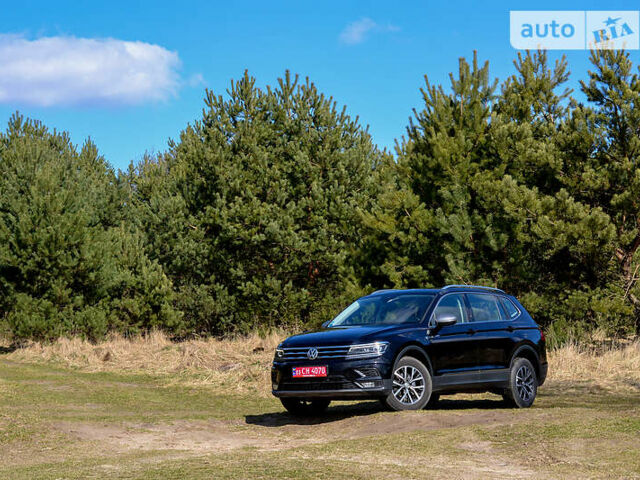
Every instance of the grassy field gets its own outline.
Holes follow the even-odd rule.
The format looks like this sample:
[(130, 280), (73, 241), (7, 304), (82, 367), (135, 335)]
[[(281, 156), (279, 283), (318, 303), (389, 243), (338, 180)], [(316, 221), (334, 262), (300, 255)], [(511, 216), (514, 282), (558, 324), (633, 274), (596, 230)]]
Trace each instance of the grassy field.
[(118, 338), (97, 346), (77, 340), (62, 340), (50, 346), (35, 345), (14, 351), (5, 348), (0, 356), (0, 479), (35, 479), (138, 478), (142, 479), (309, 478), (640, 478), (640, 344), (593, 354), (571, 346), (550, 354), (550, 376), (533, 408), (524, 411), (505, 408), (496, 395), (462, 395), (445, 397), (438, 409), (394, 414), (380, 410), (377, 402), (335, 403), (324, 418), (298, 420), (285, 413), (279, 403), (269, 395), (268, 366), (278, 336), (221, 342), (213, 340), (173, 344), (160, 334), (132, 342)]

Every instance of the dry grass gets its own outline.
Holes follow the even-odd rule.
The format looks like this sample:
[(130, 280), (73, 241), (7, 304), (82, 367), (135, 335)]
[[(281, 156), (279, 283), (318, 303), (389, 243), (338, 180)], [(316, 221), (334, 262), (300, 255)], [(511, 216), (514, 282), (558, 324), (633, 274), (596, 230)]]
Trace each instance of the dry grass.
[[(71, 339), (62, 338), (51, 344), (35, 343), (6, 355), (10, 360), (39, 363), (52, 363), (89, 372), (117, 372), (140, 373), (165, 376), (169, 383), (192, 383), (244, 393), (251, 392), (266, 396), (270, 393), (269, 367), (276, 344), (288, 335), (284, 332), (274, 332), (264, 337), (256, 335), (225, 340), (211, 339), (192, 340), (178, 343), (172, 342), (162, 332), (154, 332), (148, 335), (131, 339), (115, 336), (97, 345), (77, 338)], [(574, 342), (549, 353), (549, 380), (555, 382), (586, 383), (610, 390), (640, 390), (640, 339), (622, 346), (611, 347), (597, 351)]]
[(562, 382), (591, 383), (603, 388), (613, 390), (626, 390), (630, 389), (640, 391), (640, 339), (625, 344), (596, 349), (576, 343), (570, 343), (549, 353), (549, 379)]
[(7, 357), (16, 361), (40, 363), (47, 362), (88, 372), (116, 372), (139, 373), (166, 376), (170, 382), (205, 384), (243, 393), (250, 391), (266, 395), (270, 393), (270, 365), (275, 347), (287, 335), (277, 331), (265, 336), (252, 335), (233, 339), (220, 340), (211, 338), (194, 340), (176, 343), (160, 332), (153, 332), (147, 335), (129, 339), (115, 335), (97, 345), (78, 338), (62, 338), (50, 344), (34, 343), (10, 353)]

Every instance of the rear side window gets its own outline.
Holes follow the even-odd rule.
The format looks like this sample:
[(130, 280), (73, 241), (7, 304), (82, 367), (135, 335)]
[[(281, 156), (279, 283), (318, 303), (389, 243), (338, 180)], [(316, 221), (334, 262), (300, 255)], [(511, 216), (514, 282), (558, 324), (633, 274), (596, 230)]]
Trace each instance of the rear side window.
[(520, 312), (510, 299), (503, 297), (500, 299), (502, 300), (502, 304), (506, 313), (510, 320), (518, 316)]
[(499, 321), (504, 319), (498, 297), (490, 294), (470, 294), (472, 293), (466, 295), (469, 302), (474, 322)]

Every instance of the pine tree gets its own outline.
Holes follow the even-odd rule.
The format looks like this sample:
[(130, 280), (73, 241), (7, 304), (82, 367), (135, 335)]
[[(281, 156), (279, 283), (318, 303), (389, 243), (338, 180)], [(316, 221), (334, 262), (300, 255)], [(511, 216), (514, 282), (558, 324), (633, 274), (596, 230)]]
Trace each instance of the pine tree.
[(367, 219), (367, 224), (380, 234), (377, 241), (389, 244), (389, 254), (380, 271), (394, 286), (424, 286), (477, 281), (492, 284), (496, 279), (486, 277), (487, 265), (492, 265), (495, 252), (505, 240), (495, 229), (496, 221), (492, 216), (480, 216), (475, 210), (478, 199), (473, 184), (476, 175), (495, 169), (495, 155), (488, 135), (496, 82), (489, 79), (488, 62), (479, 68), (476, 54), (471, 65), (461, 58), (457, 78), (451, 75), (451, 93), (435, 86), (425, 76), (426, 86), (422, 91), (425, 107), (423, 111), (415, 111), (407, 130), (407, 138), (398, 148), (398, 161), (395, 170), (398, 176), (397, 189), (384, 195), (378, 208)]
[(568, 177), (576, 197), (589, 204), (601, 206), (609, 216), (614, 227), (615, 242), (611, 249), (612, 256), (617, 260), (618, 278), (618, 287), (612, 295), (619, 301), (625, 302), (628, 308), (633, 307), (636, 333), (640, 333), (640, 287), (638, 283), (640, 236), (640, 77), (635, 73), (628, 53), (623, 51), (606, 50), (592, 52), (591, 59), (594, 70), (589, 72), (589, 80), (580, 84), (591, 106), (576, 105), (570, 133), (565, 140), (567, 149), (574, 153), (576, 161)]
[(566, 335), (568, 330), (617, 325), (616, 318), (625, 317), (625, 307), (612, 298), (610, 254), (615, 231), (603, 206), (581, 202), (572, 196), (567, 173), (575, 162), (574, 157), (566, 148), (565, 131), (572, 131), (568, 90), (560, 91), (568, 76), (564, 59), (551, 68), (543, 51), (519, 56), (515, 63), (516, 73), (503, 83), (499, 94), (495, 94), (495, 84), (489, 81), (487, 63), (479, 69), (476, 57), (471, 67), (462, 59), (457, 78), (451, 77), (451, 92), (428, 84), (423, 93), (425, 108), (415, 114), (407, 130), (408, 138), (399, 150), (398, 165), (389, 167), (396, 179), (396, 188), (385, 193), (371, 215), (365, 215), (373, 239), (367, 244), (387, 246), (386, 252), (373, 249), (382, 266), (370, 276), (385, 285), (406, 286), (427, 286), (448, 283), (473, 283), (500, 286), (519, 296), (539, 321), (547, 326), (556, 321), (559, 335)]
[(17, 114), (11, 118), (7, 132), (0, 137), (0, 308), (14, 338), (50, 339), (62, 335), (80, 334), (95, 340), (110, 330), (129, 332), (159, 326), (171, 328), (179, 324), (179, 317), (171, 307), (171, 286), (159, 266), (146, 258), (140, 236), (123, 224), (123, 204), (117, 177), (89, 140), (78, 153), (66, 133), (49, 132), (41, 123), (25, 119)]
[(141, 166), (131, 179), (156, 256), (179, 289), (179, 303), (195, 331), (220, 334), (232, 331), (244, 331), (255, 326), (270, 326), (326, 319), (328, 310), (335, 311), (353, 270), (351, 257), (361, 236), (358, 209), (367, 209), (376, 188), (373, 172), (383, 156), (373, 144), (367, 131), (309, 82), (302, 83), (287, 73), (275, 88), (260, 89), (248, 74), (232, 84), (225, 98), (208, 90), (202, 119), (182, 132), (179, 142), (171, 144), (168, 153), (158, 160)]

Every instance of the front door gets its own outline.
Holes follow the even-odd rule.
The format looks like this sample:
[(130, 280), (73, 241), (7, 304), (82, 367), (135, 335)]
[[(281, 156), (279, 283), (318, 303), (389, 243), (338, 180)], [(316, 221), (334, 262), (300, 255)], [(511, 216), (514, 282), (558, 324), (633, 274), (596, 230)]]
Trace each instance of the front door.
[[(470, 322), (468, 307), (463, 293), (451, 293), (442, 297), (434, 310), (429, 324), (432, 332), (429, 347), (435, 376), (452, 373), (460, 373), (476, 369), (477, 357), (475, 342), (475, 333)], [(440, 315), (454, 315), (457, 320), (455, 324), (438, 328), (434, 320)]]

